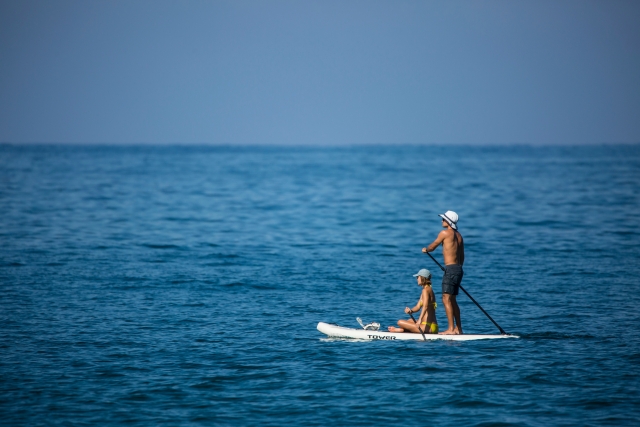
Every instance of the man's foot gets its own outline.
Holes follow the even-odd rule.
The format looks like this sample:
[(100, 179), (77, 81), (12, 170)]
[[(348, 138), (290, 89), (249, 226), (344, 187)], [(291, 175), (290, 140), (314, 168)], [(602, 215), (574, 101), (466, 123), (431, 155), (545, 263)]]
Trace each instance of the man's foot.
[(463, 334), (462, 329), (460, 327), (456, 327), (454, 330), (454, 334)]
[(392, 327), (394, 326), (389, 326), (388, 329), (389, 332), (393, 332), (400, 333), (404, 332), (404, 329), (400, 328)]
[(458, 334), (455, 329), (453, 330), (448, 329), (444, 331), (439, 333), (439, 334), (444, 335), (451, 335)]

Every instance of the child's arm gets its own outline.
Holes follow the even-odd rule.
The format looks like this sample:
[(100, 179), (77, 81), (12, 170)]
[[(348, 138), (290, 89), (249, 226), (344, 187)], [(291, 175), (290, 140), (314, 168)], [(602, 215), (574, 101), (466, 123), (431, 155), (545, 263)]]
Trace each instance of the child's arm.
[(423, 298), (422, 295), (418, 302), (415, 306), (411, 308), (407, 307), (405, 309), (405, 313), (407, 313), (408, 314), (417, 312), (422, 306), (422, 304), (421, 303)]

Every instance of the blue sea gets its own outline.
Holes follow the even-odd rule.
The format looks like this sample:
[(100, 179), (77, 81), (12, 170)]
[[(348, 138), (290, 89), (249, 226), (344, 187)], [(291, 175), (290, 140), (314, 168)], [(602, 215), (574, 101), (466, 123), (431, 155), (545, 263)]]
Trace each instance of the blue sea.
[[(0, 421), (6, 426), (166, 426), (399, 425), (475, 426), (597, 426), (640, 425), (640, 145), (568, 147), (447, 147), (443, 146), (287, 147), (0, 145)], [(423, 267), (433, 271), (437, 301), (441, 301), (441, 271), (421, 250), (442, 230), (437, 213), (456, 210), (466, 247), (464, 287), (505, 330), (521, 339), (470, 341), (367, 341), (328, 339), (315, 329), (319, 321), (359, 328), (355, 317), (389, 326), (404, 317), (403, 308), (416, 302), (420, 290), (412, 276)], [(494, 334), (498, 330), (462, 292), (459, 298), (465, 333)], [(441, 303), (436, 314), (442, 329), (447, 320)]]

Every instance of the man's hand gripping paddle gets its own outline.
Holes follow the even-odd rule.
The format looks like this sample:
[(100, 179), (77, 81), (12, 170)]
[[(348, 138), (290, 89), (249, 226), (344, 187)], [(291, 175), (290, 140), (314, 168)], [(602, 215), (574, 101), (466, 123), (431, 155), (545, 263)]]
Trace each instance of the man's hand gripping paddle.
[[(506, 335), (508, 334), (491, 318), (491, 317), (475, 300), (460, 284), (460, 289), (470, 298), (472, 302), (476, 304), (480, 309), (493, 323), (499, 330), (501, 334)], [(429, 252), (425, 252), (441, 269), (444, 273), (445, 270), (442, 266)]]

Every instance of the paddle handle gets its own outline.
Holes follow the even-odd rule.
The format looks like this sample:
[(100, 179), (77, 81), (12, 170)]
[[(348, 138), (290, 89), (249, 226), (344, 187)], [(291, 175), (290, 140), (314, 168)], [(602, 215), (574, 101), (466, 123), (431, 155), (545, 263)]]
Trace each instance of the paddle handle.
[(411, 318), (416, 324), (418, 328), (423, 337), (424, 341), (426, 341), (426, 337), (425, 337), (424, 333), (413, 316), (411, 312), (407, 314), (409, 314)]
[[(492, 318), (475, 300), (462, 286), (463, 285), (459, 285), (460, 289), (470, 298), (472, 302), (480, 308), (480, 309), (499, 330), (503, 335), (507, 335), (507, 334)], [(429, 256), (441, 269), (444, 273), (445, 270), (443, 266), (428, 252), (426, 252)]]
[(429, 252), (425, 252), (440, 268), (444, 273), (445, 270), (444, 268)]

